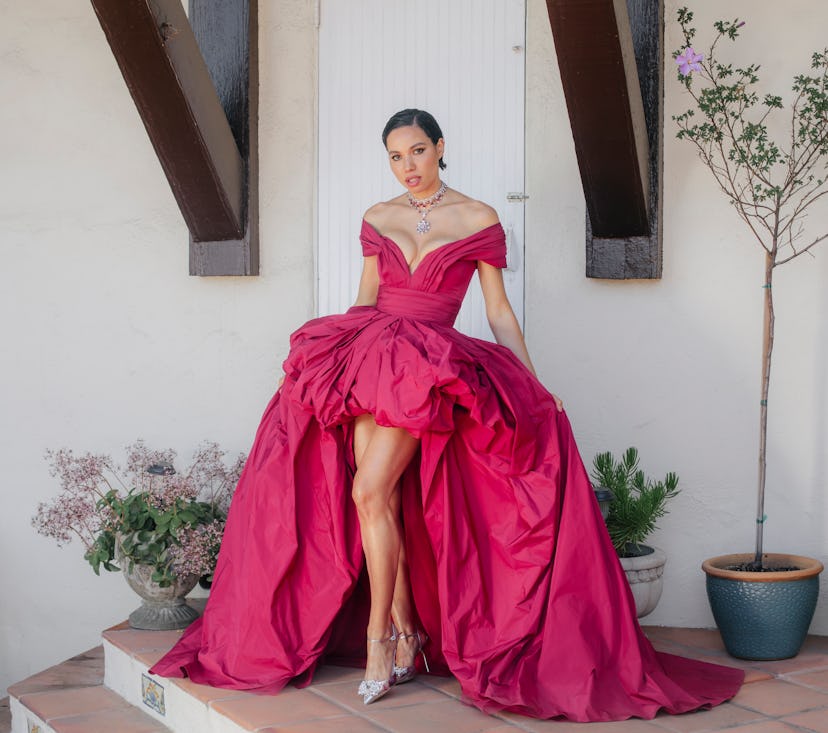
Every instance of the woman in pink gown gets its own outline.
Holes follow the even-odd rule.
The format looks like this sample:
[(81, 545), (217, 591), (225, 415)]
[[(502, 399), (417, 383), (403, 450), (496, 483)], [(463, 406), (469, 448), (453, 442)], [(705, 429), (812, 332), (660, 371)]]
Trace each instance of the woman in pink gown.
[[(206, 611), (151, 672), (221, 687), (275, 692), (290, 682), (305, 686), (323, 661), (367, 665), (359, 692), (369, 704), (413, 677), (426, 657), (433, 673), (455, 675), (467, 699), (485, 711), (505, 710), (537, 717), (597, 721), (652, 717), (660, 710), (679, 713), (721, 703), (734, 695), (743, 680), (742, 671), (655, 652), (639, 628), (631, 593), (612, 547), (561, 402), (539, 384), (504, 289), (505, 237), (494, 210), (445, 186), (440, 179), (444, 142), (434, 118), (420, 110), (404, 110), (390, 119), (383, 133), (391, 169), (407, 192), (366, 211), (361, 233), (364, 267), (356, 304), (344, 314), (311, 320), (292, 335), (284, 380), (265, 411), (232, 505)], [(473, 273), (478, 273), (496, 344), (461, 335), (452, 326)]]

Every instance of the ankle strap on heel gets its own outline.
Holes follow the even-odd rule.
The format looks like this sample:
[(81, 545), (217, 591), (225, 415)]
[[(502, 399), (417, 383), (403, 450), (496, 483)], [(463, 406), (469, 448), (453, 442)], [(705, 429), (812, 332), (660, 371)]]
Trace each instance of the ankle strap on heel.
[(367, 638), (367, 641), (371, 643), (385, 643), (398, 640), (400, 638), (405, 638), (405, 635), (401, 634), (396, 634), (392, 632), (392, 633), (389, 637), (377, 639)]
[(424, 665), (426, 672), (430, 672), (428, 661), (423, 648), (428, 639), (427, 635), (418, 631), (410, 633), (398, 632), (396, 637), (399, 639), (416, 639), (418, 646), (417, 652), (414, 655), (419, 654), (422, 656)]

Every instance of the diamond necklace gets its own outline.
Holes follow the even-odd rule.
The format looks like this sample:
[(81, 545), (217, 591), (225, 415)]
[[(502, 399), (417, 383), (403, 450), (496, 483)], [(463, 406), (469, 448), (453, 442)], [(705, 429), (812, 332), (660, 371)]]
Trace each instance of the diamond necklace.
[(427, 217), (431, 209), (441, 201), (446, 193), (447, 187), (445, 183), (441, 181), (441, 187), (431, 196), (424, 199), (417, 199), (408, 191), (408, 201), (410, 206), (420, 212), (421, 217), (417, 224), (416, 231), (421, 235), (427, 233), (431, 228), (431, 224), (427, 221)]

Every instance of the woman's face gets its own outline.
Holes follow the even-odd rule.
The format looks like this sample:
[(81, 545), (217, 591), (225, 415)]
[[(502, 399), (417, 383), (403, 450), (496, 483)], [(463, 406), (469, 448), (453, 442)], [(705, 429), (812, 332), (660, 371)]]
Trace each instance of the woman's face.
[(432, 142), (423, 130), (415, 125), (394, 128), (387, 136), (386, 143), (391, 169), (397, 179), (410, 193), (418, 198), (428, 197), (440, 188), (439, 161), (443, 154), (444, 142), (441, 137), (436, 144)]

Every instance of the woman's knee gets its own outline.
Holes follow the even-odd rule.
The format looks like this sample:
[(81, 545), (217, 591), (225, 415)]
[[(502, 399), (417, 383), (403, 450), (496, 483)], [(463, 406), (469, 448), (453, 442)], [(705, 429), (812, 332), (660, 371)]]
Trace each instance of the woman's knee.
[(354, 479), (352, 490), (352, 499), (360, 516), (368, 518), (385, 512), (391, 507), (393, 494), (396, 488), (390, 488), (382, 482), (378, 481), (367, 472), (358, 471)]
[(394, 493), (398, 491), (398, 484), (400, 476), (416, 451), (418, 441), (402, 428), (380, 427), (374, 423), (368, 443), (357, 457), (358, 465), (352, 488), (352, 496), (361, 517), (370, 519), (373, 514), (394, 511)]

